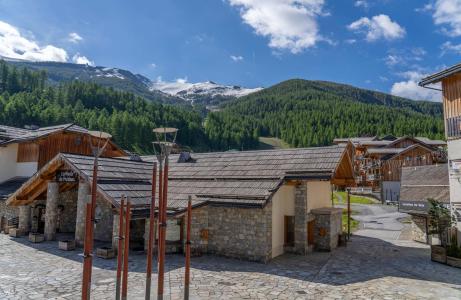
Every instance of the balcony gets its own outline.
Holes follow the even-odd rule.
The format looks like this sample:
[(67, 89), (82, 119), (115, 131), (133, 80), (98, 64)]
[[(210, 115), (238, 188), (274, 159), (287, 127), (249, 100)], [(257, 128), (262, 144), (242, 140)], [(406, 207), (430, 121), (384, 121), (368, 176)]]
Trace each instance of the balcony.
[(448, 118), (446, 119), (447, 133), (447, 137), (450, 138), (460, 138), (461, 136), (461, 116), (457, 116), (455, 117)]

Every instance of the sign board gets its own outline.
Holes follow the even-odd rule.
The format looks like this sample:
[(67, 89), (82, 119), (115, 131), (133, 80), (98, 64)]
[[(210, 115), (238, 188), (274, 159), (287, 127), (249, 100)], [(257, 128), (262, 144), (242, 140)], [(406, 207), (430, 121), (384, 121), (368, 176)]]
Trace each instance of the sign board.
[(56, 181), (59, 182), (78, 182), (78, 175), (74, 172), (70, 170), (60, 170), (56, 172)]
[[(402, 212), (419, 212), (425, 214), (429, 211), (430, 206), (428, 202), (426, 201), (404, 201), (400, 200), (399, 203), (399, 211)], [(450, 204), (444, 204), (445, 208), (450, 208)]]

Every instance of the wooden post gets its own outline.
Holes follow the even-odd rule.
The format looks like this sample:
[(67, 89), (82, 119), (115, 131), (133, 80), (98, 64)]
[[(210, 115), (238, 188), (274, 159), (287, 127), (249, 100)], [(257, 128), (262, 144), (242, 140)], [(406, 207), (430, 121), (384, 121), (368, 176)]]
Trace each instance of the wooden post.
[(88, 216), (88, 210), (87, 212), (87, 218), (85, 230), (84, 259), (83, 269), (82, 292), (82, 300), (90, 300), (91, 288), (92, 264), (93, 239), (94, 233), (94, 225), (96, 205), (97, 174), (98, 170), (98, 158), (99, 157), (95, 156), (93, 164), (93, 179), (91, 191), (91, 203), (87, 205), (87, 211), (89, 208), (90, 211)]
[(124, 196), (122, 196), (121, 201), (119, 216), (119, 222), (118, 243), (117, 263), (116, 284), (116, 300), (120, 300), (120, 292), (121, 276), (123, 265), (122, 266), (123, 258), (123, 242), (124, 236), (123, 238), (124, 227), (123, 229), (124, 221), (124, 208), (125, 210)]
[(351, 211), (350, 194), (350, 188), (347, 188), (347, 214), (348, 216), (347, 221), (348, 239), (349, 240), (350, 240), (351, 234)]
[(149, 225), (149, 235), (147, 255), (146, 279), (146, 288), (145, 299), (150, 300), (151, 288), (152, 261), (153, 251), (154, 238), (155, 210), (155, 205), (156, 185), (157, 167), (157, 163), (154, 161), (153, 166), (152, 182), (151, 193), (151, 197)]
[(161, 248), (160, 246), (158, 257), (159, 255), (159, 260), (158, 275), (159, 279), (158, 286), (158, 300), (162, 300), (164, 291), (164, 276), (165, 254), (166, 242), (165, 237), (166, 239), (167, 206), (168, 181), (168, 156), (166, 156), (165, 161), (164, 171), (163, 178), (164, 176), (163, 183), (162, 210), (161, 219), (160, 223), (161, 223), (160, 229), (161, 229), (160, 242)]
[(163, 235), (162, 227), (163, 205), (163, 164), (160, 159), (159, 166), (159, 201), (158, 208), (159, 206), (158, 213), (158, 236), (157, 259), (158, 280), (157, 289), (157, 299), (162, 299), (163, 295), (163, 281), (164, 283), (163, 273), (160, 272), (161, 256), (160, 256), (162, 245), (162, 233)]
[(187, 224), (186, 245), (186, 250), (185, 271), (185, 282), (184, 299), (187, 300), (189, 299), (189, 295), (190, 275), (190, 254), (191, 248), (190, 250), (191, 243), (190, 239), (191, 231), (191, 215), (192, 211), (191, 204), (192, 200), (190, 195), (188, 199), (187, 220)]
[(124, 259), (123, 268), (123, 272), (122, 293), (122, 300), (127, 300), (128, 278), (128, 274), (129, 270), (128, 265), (129, 251), (130, 235), (130, 231), (131, 209), (131, 202), (129, 198), (128, 197), (125, 216), (125, 228), (124, 249), (124, 254), (123, 261)]

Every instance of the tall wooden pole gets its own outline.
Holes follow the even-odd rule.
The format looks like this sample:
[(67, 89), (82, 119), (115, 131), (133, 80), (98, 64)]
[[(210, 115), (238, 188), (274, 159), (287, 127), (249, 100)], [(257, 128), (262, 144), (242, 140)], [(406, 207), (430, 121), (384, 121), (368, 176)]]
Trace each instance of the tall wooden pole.
[(351, 209), (350, 192), (350, 188), (347, 188), (347, 213), (348, 217), (347, 220), (348, 240), (350, 240), (351, 232)]
[(187, 223), (186, 244), (186, 250), (185, 271), (185, 282), (184, 299), (187, 300), (189, 299), (189, 295), (190, 275), (190, 249), (191, 243), (190, 239), (191, 231), (191, 219), (192, 207), (191, 206), (192, 200), (190, 195), (188, 199), (187, 219)]
[(157, 227), (158, 236), (157, 247), (158, 245), (157, 252), (157, 266), (159, 262), (159, 255), (161, 244), (160, 246), (161, 234), (161, 219), (163, 208), (163, 163), (161, 160), (159, 163), (159, 170), (158, 185), (159, 193), (158, 191), (159, 198), (157, 220), (158, 222)]
[(165, 254), (166, 242), (165, 237), (166, 239), (167, 205), (168, 181), (168, 156), (165, 156), (165, 160), (163, 177), (162, 206), (160, 233), (160, 243), (161, 247), (159, 247), (159, 260), (158, 275), (159, 279), (158, 286), (158, 299), (161, 300), (163, 299), (164, 287), (164, 276)]
[(128, 282), (128, 274), (129, 270), (128, 265), (129, 251), (130, 235), (130, 231), (131, 209), (131, 203), (129, 198), (128, 197), (125, 216), (125, 233), (124, 244), (123, 271), (122, 294), (122, 300), (127, 300)]
[[(91, 292), (92, 261), (93, 241), (94, 227), (96, 204), (97, 175), (98, 169), (98, 152), (95, 156), (93, 164), (93, 179), (91, 191), (91, 202), (89, 207), (90, 211), (89, 218), (87, 212), (87, 217), (85, 229), (84, 256), (83, 270), (82, 287), (82, 300), (89, 300)], [(98, 143), (98, 149), (99, 147), (99, 141)], [(88, 210), (88, 203), (87, 208)]]
[(125, 202), (124, 196), (122, 196), (119, 214), (119, 221), (118, 242), (117, 264), (116, 283), (116, 300), (120, 300), (120, 299), (121, 277), (123, 265), (122, 266), (123, 260), (123, 242), (124, 236), (123, 238), (124, 228), (124, 216)]
[(154, 239), (155, 209), (156, 182), (157, 170), (157, 163), (154, 161), (153, 166), (152, 183), (151, 192), (152, 196), (151, 197), (149, 225), (149, 234), (148, 247), (147, 256), (146, 279), (146, 288), (145, 299), (148, 300), (150, 299), (151, 291), (151, 286), (152, 264), (153, 249)]

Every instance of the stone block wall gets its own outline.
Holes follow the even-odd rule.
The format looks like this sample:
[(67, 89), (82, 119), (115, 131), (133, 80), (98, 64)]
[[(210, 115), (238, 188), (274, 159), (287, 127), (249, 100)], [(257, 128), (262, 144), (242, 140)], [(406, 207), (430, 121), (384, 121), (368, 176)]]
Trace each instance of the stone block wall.
[(307, 200), (307, 185), (305, 181), (296, 186), (295, 191), (295, 236), (294, 252), (298, 254), (303, 255), (307, 254), (308, 249), (307, 230), (308, 213)]
[(68, 191), (60, 194), (58, 200), (57, 231), (63, 233), (71, 233), (75, 232), (76, 217), (77, 211), (77, 189), (73, 189), (75, 190)]
[(112, 206), (106, 201), (98, 197), (97, 200), (97, 212), (99, 212), (101, 217), (95, 227), (94, 235), (94, 239), (105, 242), (112, 242), (113, 219), (113, 215)]
[(315, 249), (321, 251), (330, 251), (334, 249), (338, 246), (338, 238), (341, 233), (342, 229), (342, 209), (338, 208), (322, 208), (318, 209), (311, 210), (312, 215), (315, 217), (315, 222), (314, 237)]
[(264, 209), (257, 208), (209, 207), (209, 226), (210, 230), (209, 234), (208, 249), (209, 253), (253, 261), (266, 262), (271, 258), (272, 244), (272, 205), (270, 202)]
[(191, 250), (193, 254), (211, 254), (241, 259), (262, 262), (266, 262), (271, 258), (272, 240), (272, 216), (271, 203), (264, 208), (251, 208), (221, 207), (207, 206), (199, 208), (193, 210), (192, 214), (191, 237)]
[[(3, 216), (3, 226), (6, 226), (7, 222), (7, 220), (11, 218), (18, 217), (19, 213), (19, 211), (18, 207), (7, 206), (6, 204), (6, 200), (0, 200), (0, 220)], [(0, 232), (4, 230), (4, 228), (0, 228)]]
[(412, 239), (419, 242), (426, 243), (427, 243), (427, 234), (426, 230), (427, 226), (426, 221), (426, 217), (425, 217), (413, 215), (411, 217), (412, 222), (411, 223), (411, 229)]

